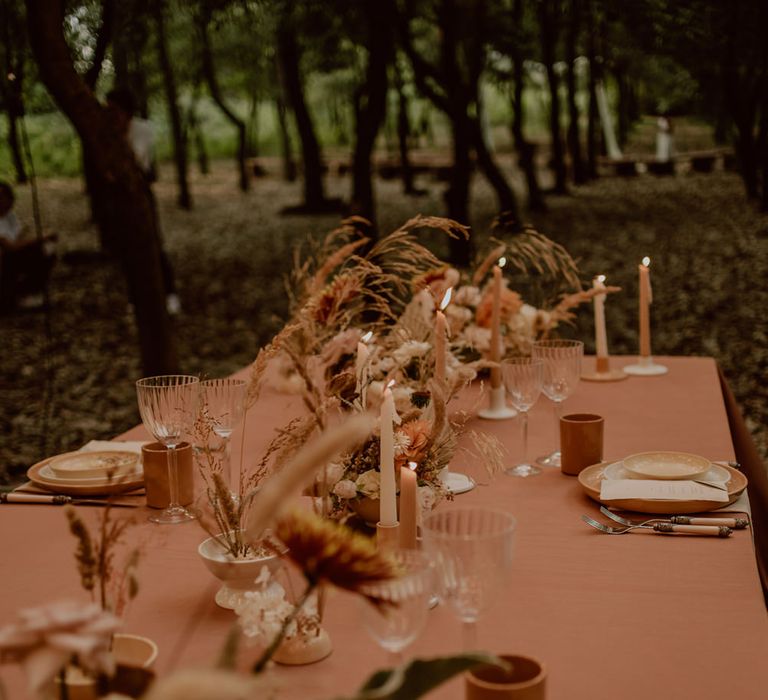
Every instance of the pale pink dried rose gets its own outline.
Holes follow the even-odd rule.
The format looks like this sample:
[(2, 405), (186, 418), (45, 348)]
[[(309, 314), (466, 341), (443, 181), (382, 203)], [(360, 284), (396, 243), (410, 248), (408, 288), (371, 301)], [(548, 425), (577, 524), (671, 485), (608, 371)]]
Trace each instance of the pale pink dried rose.
[(357, 497), (357, 487), (354, 481), (346, 479), (338, 482), (333, 488), (333, 492), (337, 497), (348, 500)]
[(48, 604), (42, 607), (20, 610), (17, 615), (18, 621), (0, 629), (0, 660), (19, 662), (25, 670), (31, 692), (36, 693), (48, 683), (74, 658), (78, 666), (94, 674), (104, 673), (110, 676), (114, 671), (114, 660), (110, 651), (112, 636), (119, 626), (119, 620), (110, 613), (104, 612), (98, 604), (63, 601)]

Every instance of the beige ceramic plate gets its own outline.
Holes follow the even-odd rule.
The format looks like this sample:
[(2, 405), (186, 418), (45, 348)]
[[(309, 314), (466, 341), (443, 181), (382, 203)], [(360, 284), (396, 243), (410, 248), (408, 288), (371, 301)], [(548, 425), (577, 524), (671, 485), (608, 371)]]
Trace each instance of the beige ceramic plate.
[[(718, 465), (729, 471), (730, 478), (726, 484), (729, 498), (728, 504), (706, 501), (692, 501), (639, 499), (613, 500), (605, 504), (615, 508), (653, 514), (684, 514), (704, 512), (716, 510), (736, 501), (748, 484), (746, 477), (740, 472), (728, 466)], [(585, 493), (594, 500), (601, 503), (600, 496), (600, 485), (606, 467), (610, 466), (611, 462), (603, 462), (584, 469), (578, 476), (578, 480)]]
[(137, 453), (125, 451), (95, 451), (93, 452), (72, 452), (53, 457), (48, 464), (48, 469), (54, 478), (61, 479), (99, 479), (104, 480), (110, 472), (113, 478), (120, 477), (137, 471), (138, 464), (140, 457)]
[(693, 480), (702, 478), (710, 468), (710, 460), (694, 454), (679, 452), (654, 451), (635, 454), (624, 458), (623, 463), (624, 467), (634, 474), (647, 479), (672, 480)]
[(27, 477), (34, 484), (43, 489), (54, 493), (77, 496), (108, 495), (131, 491), (144, 486), (143, 472), (140, 471), (111, 480), (103, 479), (61, 479), (56, 477), (47, 468), (52, 458), (48, 458), (28, 468)]

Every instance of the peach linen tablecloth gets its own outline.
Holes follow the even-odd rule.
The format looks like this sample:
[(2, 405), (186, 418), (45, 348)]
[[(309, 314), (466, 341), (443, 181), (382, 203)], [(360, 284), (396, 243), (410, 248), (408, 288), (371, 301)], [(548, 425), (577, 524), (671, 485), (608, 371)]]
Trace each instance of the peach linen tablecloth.
[[(539, 477), (520, 479), (500, 475), (489, 485), (478, 458), (467, 453), (457, 455), (453, 468), (473, 474), (482, 485), (455, 500), (459, 503), (495, 506), (510, 510), (518, 519), (514, 569), (502, 593), (479, 624), (478, 646), (491, 652), (532, 654), (549, 667), (549, 700), (598, 700), (602, 698), (761, 699), (768, 695), (768, 625), (750, 531), (736, 531), (730, 539), (661, 536), (643, 532), (616, 538), (595, 532), (581, 522), (580, 514), (598, 515), (596, 504), (583, 495), (575, 478), (548, 469)], [(608, 459), (650, 449), (692, 451), (718, 460), (734, 458), (733, 447), (715, 362), (705, 358), (658, 358), (670, 367), (669, 375), (604, 384), (583, 382), (566, 405), (566, 412), (589, 411), (605, 416), (605, 455)], [(125, 631), (151, 636), (160, 646), (157, 671), (212, 664), (233, 621), (233, 614), (217, 607), (212, 599), (217, 585), (197, 558), (196, 547), (205, 536), (195, 524), (159, 527), (144, 523), (133, 532), (147, 545), (140, 571), (141, 591), (128, 613)], [(61, 511), (54, 507), (5, 505), (0, 508), (2, 559), (0, 623), (10, 622), (16, 609), (56, 598), (81, 597), (72, 556), (74, 546)], [(280, 698), (324, 699), (351, 693), (375, 669), (386, 666), (386, 657), (360, 626), (358, 602), (345, 594), (331, 593), (325, 623), (335, 646), (332, 656), (313, 666), (270, 670)], [(267, 390), (247, 418), (246, 456), (254, 459), (279, 425), (300, 409), (298, 399)], [(407, 654), (423, 656), (460, 652), (460, 626), (447, 608), (431, 610), (427, 627)], [(551, 404), (542, 399), (531, 415), (530, 455), (546, 452), (556, 444)], [(471, 421), (469, 427), (495, 432), (510, 450), (510, 462), (520, 455), (519, 422)], [(10, 698), (25, 698), (21, 672), (14, 666), (0, 667)], [(429, 697), (462, 698), (464, 688), (458, 679)], [(466, 391), (456, 407), (472, 408), (478, 401), (477, 386)], [(240, 651), (243, 666), (254, 660), (255, 652), (245, 647)], [(141, 439), (144, 430), (136, 428), (122, 438)], [(83, 508), (89, 518), (97, 512)]]

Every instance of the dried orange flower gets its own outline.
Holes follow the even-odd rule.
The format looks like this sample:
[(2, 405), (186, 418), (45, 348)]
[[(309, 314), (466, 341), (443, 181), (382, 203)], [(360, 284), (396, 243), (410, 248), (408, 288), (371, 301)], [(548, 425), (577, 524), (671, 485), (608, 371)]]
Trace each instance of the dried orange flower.
[(403, 434), (407, 437), (406, 446), (399, 452), (396, 451), (395, 462), (396, 466), (400, 467), (410, 462), (420, 463), (424, 458), (430, 445), (430, 436), (432, 428), (429, 422), (424, 420), (414, 420), (403, 424), (396, 432)]
[(322, 290), (322, 292), (309, 303), (313, 319), (319, 323), (327, 323), (354, 298), (360, 294), (360, 281), (354, 274), (341, 274)]
[[(501, 293), (501, 299), (500, 315), (502, 323), (507, 321), (520, 311), (523, 305), (522, 299), (518, 293), (503, 287)], [(493, 293), (490, 285), (486, 290), (481, 301), (476, 310), (476, 322), (479, 327), (489, 328), (491, 324), (493, 301)]]
[(281, 517), (276, 526), (275, 533), (288, 549), (287, 556), (300, 568), (310, 584), (328, 582), (342, 589), (365, 595), (362, 589), (369, 584), (397, 577), (399, 572), (396, 564), (378, 550), (372, 540), (332, 521), (325, 520), (308, 511), (294, 510)]

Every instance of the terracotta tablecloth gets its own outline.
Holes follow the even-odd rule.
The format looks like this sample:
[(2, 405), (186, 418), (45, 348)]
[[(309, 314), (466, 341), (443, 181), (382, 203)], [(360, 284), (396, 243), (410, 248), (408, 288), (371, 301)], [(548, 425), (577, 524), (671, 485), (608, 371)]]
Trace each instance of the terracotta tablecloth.
[[(581, 513), (597, 514), (597, 505), (583, 495), (576, 480), (549, 469), (539, 477), (519, 480), (501, 475), (488, 485), (477, 456), (461, 453), (452, 468), (473, 474), (482, 485), (456, 500), (506, 508), (518, 517), (514, 571), (502, 594), (479, 624), (479, 646), (493, 652), (519, 652), (534, 655), (548, 664), (550, 700), (678, 698), (743, 700), (765, 698), (768, 686), (768, 625), (750, 531), (738, 531), (730, 539), (665, 537), (644, 533), (612, 538), (593, 531), (580, 522)], [(670, 367), (669, 375), (607, 384), (583, 383), (566, 405), (567, 412), (588, 411), (605, 415), (605, 456), (610, 459), (649, 449), (690, 451), (716, 459), (733, 459), (734, 451), (715, 361), (705, 358), (658, 358)], [(128, 614), (126, 630), (153, 637), (160, 647), (157, 671), (214, 662), (234, 615), (217, 607), (212, 599), (217, 586), (196, 556), (196, 545), (205, 537), (196, 525), (158, 527), (143, 523), (134, 533), (147, 541), (147, 552), (140, 571), (141, 591)], [(53, 507), (4, 505), (0, 509), (1, 574), (0, 623), (10, 621), (16, 609), (59, 597), (80, 596), (72, 555), (74, 547), (61, 511)], [(360, 627), (357, 601), (339, 593), (329, 596), (326, 625), (336, 648), (329, 658), (313, 666), (271, 671), (283, 698), (328, 698), (353, 691), (373, 670), (386, 664), (386, 657)], [(252, 460), (269, 440), (274, 428), (300, 408), (296, 398), (267, 391), (247, 419), (246, 456)], [(408, 653), (423, 656), (456, 652), (461, 648), (459, 624), (444, 607), (431, 612), (427, 628)], [(556, 444), (551, 405), (543, 399), (531, 414), (531, 455), (543, 453)], [(510, 463), (520, 449), (518, 421), (492, 422), (472, 420), (469, 427), (495, 432), (510, 450)], [(15, 667), (1, 667), (11, 698), (24, 697), (22, 676)], [(432, 697), (461, 698), (462, 682), (454, 681)], [(455, 408), (472, 408), (478, 401), (477, 386), (466, 391)], [(242, 649), (243, 665), (254, 658), (254, 652)], [(140, 439), (140, 427), (122, 437)]]

